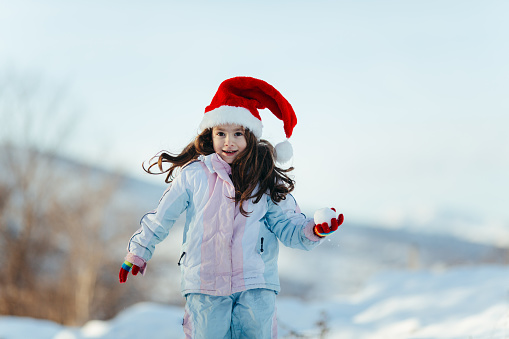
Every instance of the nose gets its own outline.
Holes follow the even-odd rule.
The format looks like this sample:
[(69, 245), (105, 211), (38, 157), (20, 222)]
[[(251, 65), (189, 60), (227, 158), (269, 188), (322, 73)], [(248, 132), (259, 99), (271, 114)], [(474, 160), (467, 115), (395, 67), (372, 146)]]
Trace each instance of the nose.
[(231, 137), (227, 134), (225, 137), (225, 141), (224, 142), (226, 146), (233, 144), (231, 143), (233, 142)]

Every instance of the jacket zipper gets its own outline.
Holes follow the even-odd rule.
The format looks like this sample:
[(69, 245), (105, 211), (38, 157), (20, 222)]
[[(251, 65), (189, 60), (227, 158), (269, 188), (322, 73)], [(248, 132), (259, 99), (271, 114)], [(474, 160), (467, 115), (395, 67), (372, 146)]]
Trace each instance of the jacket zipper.
[(264, 239), (262, 236), (261, 241), (261, 245), (260, 252), (263, 253), (264, 252), (263, 245)]
[(186, 252), (183, 252), (181, 256), (180, 257), (180, 258), (178, 262), (178, 266), (181, 266), (181, 262), (183, 257), (185, 256)]

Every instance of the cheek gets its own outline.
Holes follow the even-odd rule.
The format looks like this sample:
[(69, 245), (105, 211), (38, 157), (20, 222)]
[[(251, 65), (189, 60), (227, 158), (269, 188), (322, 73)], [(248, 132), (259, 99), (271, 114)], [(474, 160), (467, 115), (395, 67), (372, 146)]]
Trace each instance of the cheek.
[(244, 139), (243, 138), (241, 142), (239, 142), (238, 147), (240, 151), (243, 151), (247, 146), (247, 141)]
[(222, 146), (218, 140), (214, 138), (213, 138), (212, 142), (214, 151), (216, 152), (221, 151)]

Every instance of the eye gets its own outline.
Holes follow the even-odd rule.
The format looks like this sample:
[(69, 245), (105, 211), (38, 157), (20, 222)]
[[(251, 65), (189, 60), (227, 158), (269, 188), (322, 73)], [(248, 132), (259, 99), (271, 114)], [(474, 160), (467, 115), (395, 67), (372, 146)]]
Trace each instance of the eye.
[(225, 135), (224, 132), (217, 132), (217, 134), (215, 135), (220, 136), (224, 136)]
[(238, 137), (243, 135), (243, 133), (241, 132), (236, 132), (235, 135), (236, 136)]

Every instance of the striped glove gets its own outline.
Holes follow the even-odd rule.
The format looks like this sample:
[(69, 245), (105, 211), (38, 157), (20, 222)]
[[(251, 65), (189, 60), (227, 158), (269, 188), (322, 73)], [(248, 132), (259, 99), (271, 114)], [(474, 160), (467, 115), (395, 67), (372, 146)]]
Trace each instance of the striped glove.
[(140, 271), (140, 267), (126, 260), (122, 265), (119, 272), (119, 281), (120, 283), (124, 283), (127, 281), (128, 275), (132, 268), (132, 273), (133, 275), (137, 275)]
[(343, 223), (345, 217), (341, 213), (336, 220), (336, 210), (333, 208), (325, 208), (315, 212), (314, 218), (315, 224), (314, 229), (313, 227), (314, 234), (321, 238), (325, 237), (331, 234), (337, 230), (339, 226)]

